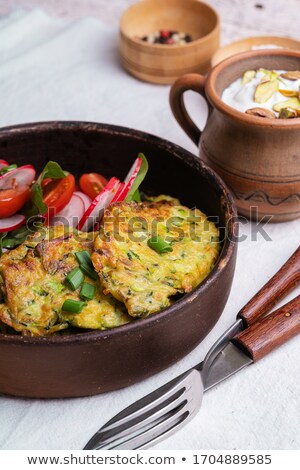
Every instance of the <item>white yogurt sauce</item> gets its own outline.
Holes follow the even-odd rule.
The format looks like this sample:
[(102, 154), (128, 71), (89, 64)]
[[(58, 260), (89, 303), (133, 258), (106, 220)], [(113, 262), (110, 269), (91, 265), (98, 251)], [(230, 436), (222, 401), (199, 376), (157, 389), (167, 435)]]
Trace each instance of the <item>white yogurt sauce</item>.
[[(226, 104), (239, 111), (244, 112), (250, 108), (259, 107), (273, 111), (272, 107), (277, 103), (289, 100), (289, 98), (282, 95), (279, 91), (275, 92), (271, 98), (264, 103), (256, 103), (254, 100), (255, 89), (265, 75), (263, 72), (257, 72), (255, 77), (249, 82), (245, 84), (242, 84), (242, 77), (230, 84), (223, 92), (222, 99)], [(279, 88), (282, 89), (299, 91), (300, 87), (300, 79), (295, 81), (284, 79), (280, 76)], [(275, 70), (279, 74), (287, 72), (283, 70)]]

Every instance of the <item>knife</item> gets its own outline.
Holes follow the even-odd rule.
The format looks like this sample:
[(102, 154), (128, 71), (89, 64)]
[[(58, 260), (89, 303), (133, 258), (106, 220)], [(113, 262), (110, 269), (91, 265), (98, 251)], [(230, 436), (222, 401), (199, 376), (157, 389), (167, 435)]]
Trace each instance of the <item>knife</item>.
[[(228, 377), (234, 373), (226, 368), (223, 363), (225, 359), (233, 356), (235, 349), (229, 341), (239, 333), (248, 328), (262, 318), (283, 298), (296, 287), (300, 280), (300, 245), (286, 262), (275, 274), (249, 301), (239, 312), (234, 323), (218, 340), (208, 352), (204, 360), (198, 365), (194, 367), (208, 377), (205, 383), (205, 390), (207, 390)], [(217, 358), (218, 355), (218, 361), (214, 364), (214, 368), (210, 368)], [(247, 361), (243, 356), (243, 360)], [(240, 370), (237, 367), (236, 371)]]
[(202, 378), (205, 377), (204, 384), (204, 391), (211, 388), (245, 367), (257, 361), (298, 333), (300, 330), (300, 294), (298, 296), (283, 306), (257, 322), (250, 327), (235, 335), (218, 354), (210, 366), (207, 369), (204, 362), (201, 372)]

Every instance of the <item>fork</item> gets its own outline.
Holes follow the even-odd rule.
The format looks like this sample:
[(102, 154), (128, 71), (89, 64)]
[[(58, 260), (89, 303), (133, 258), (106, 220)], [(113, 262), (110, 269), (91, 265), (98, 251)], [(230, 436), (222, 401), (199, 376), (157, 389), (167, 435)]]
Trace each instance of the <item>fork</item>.
[[(270, 321), (277, 324), (285, 316), (286, 320), (292, 313), (300, 314), (300, 296), (263, 319), (260, 326), (257, 320), (263, 316), (300, 281), (300, 246), (282, 267), (238, 313), (236, 322), (224, 333), (208, 352), (203, 362), (137, 401), (119, 413), (102, 427), (90, 440), (83, 449), (146, 449), (171, 435), (191, 420), (199, 410), (202, 402), (203, 392), (225, 379), (243, 367), (253, 362), (254, 356), (241, 360), (240, 364), (235, 362), (232, 371), (224, 371), (221, 379), (209, 378), (211, 366), (225, 349), (226, 345), (230, 344), (229, 353), (236, 353), (237, 348), (230, 342), (236, 340), (238, 332), (243, 332), (240, 337), (246, 336), (244, 332), (249, 332), (248, 337), (253, 340), (252, 330), (266, 335), (264, 324), (268, 322), (268, 328), (270, 328)], [(281, 337), (265, 340), (273, 346), (277, 346), (296, 333), (300, 327), (300, 322), (296, 317), (296, 323), (284, 329), (280, 327)], [(258, 341), (257, 345), (261, 346), (261, 338), (257, 337)]]

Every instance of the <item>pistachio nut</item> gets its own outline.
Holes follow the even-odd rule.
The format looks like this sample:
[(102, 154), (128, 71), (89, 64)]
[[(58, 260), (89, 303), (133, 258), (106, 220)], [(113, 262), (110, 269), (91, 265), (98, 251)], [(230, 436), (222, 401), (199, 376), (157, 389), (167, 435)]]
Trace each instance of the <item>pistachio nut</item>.
[(300, 71), (287, 71), (289, 72), (285, 72), (280, 75), (281, 77), (286, 79), (288, 80), (295, 81), (300, 79)]
[(264, 76), (261, 78), (260, 83), (263, 83), (276, 80), (278, 77), (278, 73), (274, 71), (264, 70), (266, 69), (260, 69), (261, 72), (264, 73)]
[(291, 108), (296, 109), (300, 108), (300, 102), (298, 98), (296, 97), (294, 97), (290, 99), (282, 102), (277, 103), (273, 106), (273, 110), (277, 112), (281, 112), (279, 111), (283, 108)]
[(298, 92), (295, 90), (290, 90), (281, 89), (277, 90), (284, 96), (287, 97), (297, 97), (299, 92)]
[(256, 75), (256, 71), (254, 70), (250, 70), (246, 71), (243, 75), (242, 79), (242, 83), (243, 85), (250, 82), (255, 76)]
[(279, 85), (277, 80), (271, 80), (273, 81), (269, 81), (261, 83), (257, 86), (254, 95), (254, 101), (259, 104), (264, 103), (270, 99), (275, 92), (277, 92)]
[(276, 119), (276, 114), (271, 111), (267, 109), (258, 107), (253, 107), (255, 108), (251, 108), (245, 111), (246, 114), (264, 118), (275, 119)]
[(296, 118), (297, 116), (297, 112), (294, 108), (288, 107), (286, 108), (282, 108), (279, 113), (279, 119), (287, 119)]

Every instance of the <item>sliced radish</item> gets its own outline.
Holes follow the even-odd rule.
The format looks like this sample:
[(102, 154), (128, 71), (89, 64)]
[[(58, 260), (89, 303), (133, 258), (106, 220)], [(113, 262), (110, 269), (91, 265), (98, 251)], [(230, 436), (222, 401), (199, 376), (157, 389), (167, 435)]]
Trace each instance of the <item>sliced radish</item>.
[(85, 210), (86, 211), (91, 204), (92, 203), (92, 199), (89, 196), (82, 192), (78, 190), (76, 190), (75, 192), (74, 190), (74, 195), (75, 195), (79, 196), (82, 200), (84, 204)]
[(8, 166), (9, 166), (9, 164), (6, 160), (0, 159), (0, 170)]
[(78, 224), (85, 212), (85, 208), (84, 203), (81, 197), (75, 194), (73, 194), (69, 203), (60, 212), (50, 219), (49, 225), (63, 225), (76, 228)]
[(91, 230), (94, 226), (102, 217), (105, 210), (110, 204), (114, 197), (118, 189), (120, 182), (117, 178), (113, 177), (109, 181), (103, 190), (98, 194), (84, 214), (78, 225), (78, 229), (83, 231), (87, 231)]
[(32, 165), (26, 165), (21, 167), (14, 169), (0, 176), (0, 190), (8, 189), (17, 186), (15, 185), (22, 186), (30, 186), (33, 181), (35, 177), (36, 172)]
[(111, 204), (117, 202), (119, 202), (123, 200), (122, 198), (122, 194), (125, 186), (125, 183), (120, 182), (118, 189), (114, 197), (111, 202)]
[(129, 183), (133, 176), (134, 177), (135, 177), (140, 169), (142, 164), (142, 158), (140, 157), (138, 157), (133, 164), (124, 181), (125, 184)]
[(24, 215), (18, 214), (16, 214), (10, 217), (0, 219), (0, 232), (8, 232), (16, 229), (23, 225), (26, 219)]
[(118, 200), (120, 201), (124, 201), (132, 186), (138, 174), (142, 164), (142, 158), (138, 157), (131, 168), (124, 181), (125, 185), (123, 190)]

